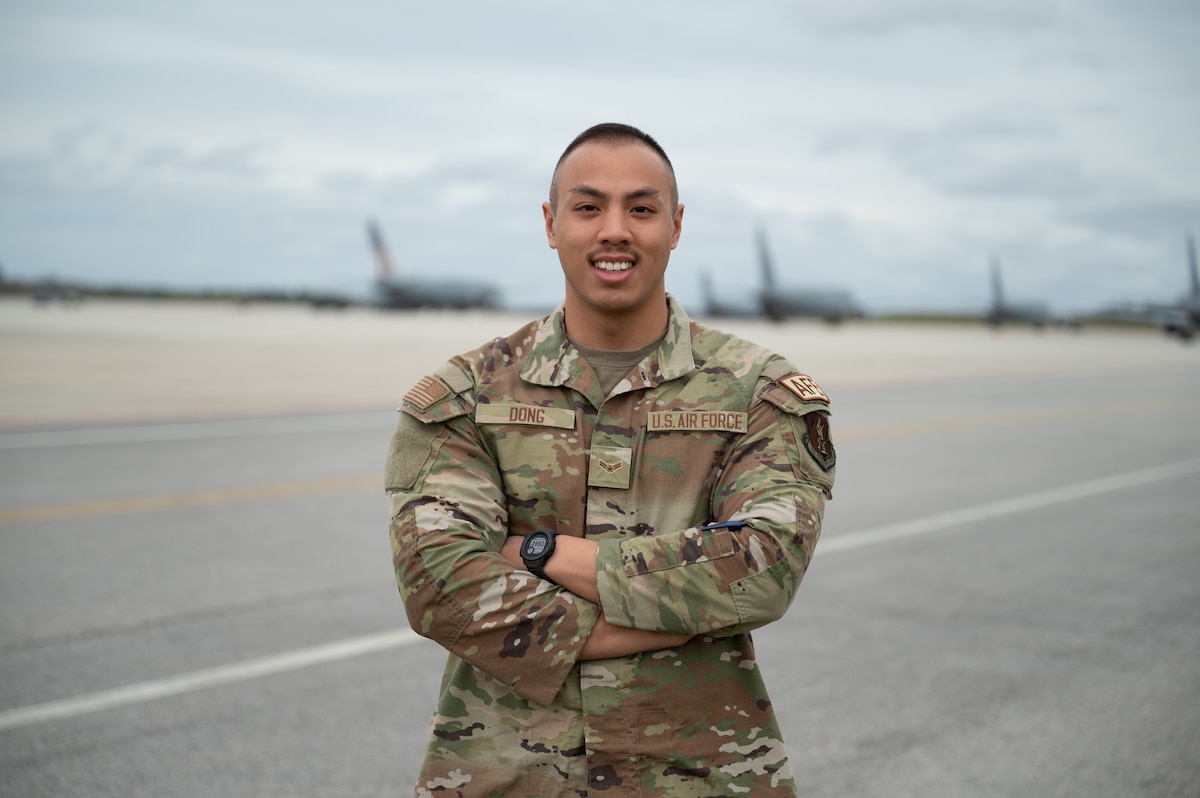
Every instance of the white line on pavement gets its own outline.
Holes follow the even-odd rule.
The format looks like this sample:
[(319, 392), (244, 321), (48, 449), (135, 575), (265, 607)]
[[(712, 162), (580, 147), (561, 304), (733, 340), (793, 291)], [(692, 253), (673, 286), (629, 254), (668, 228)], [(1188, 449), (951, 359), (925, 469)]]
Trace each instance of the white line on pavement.
[(997, 501), (923, 518), (884, 526), (819, 542), (817, 550), (820, 556), (937, 531), (1021, 512), (1099, 495), (1116, 490), (1133, 487), (1183, 476), (1200, 470), (1200, 458), (1141, 470)]
[[(96, 712), (328, 663), (405, 646), (422, 638), (410, 630), (399, 630), (354, 638), (334, 643), (241, 662), (72, 698), (0, 712), (0, 731)], [(1200, 458), (1084, 482), (864, 531), (823, 541), (819, 546), (821, 556), (911, 537), (1086, 498), (1114, 491), (1171, 479), (1200, 471)]]
[(30, 706), (0, 713), (0, 731), (56, 719), (60, 719), (138, 703), (337, 661), (399, 647), (421, 638), (410, 630), (399, 630), (354, 638), (333, 643), (141, 683), (73, 698)]

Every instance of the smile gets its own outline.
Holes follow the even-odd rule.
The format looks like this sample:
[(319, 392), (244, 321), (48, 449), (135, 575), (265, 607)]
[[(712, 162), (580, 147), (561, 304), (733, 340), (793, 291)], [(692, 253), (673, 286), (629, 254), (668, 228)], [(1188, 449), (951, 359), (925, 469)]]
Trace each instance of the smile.
[(629, 270), (633, 267), (633, 262), (629, 261), (613, 262), (597, 261), (593, 263), (593, 267), (610, 272), (617, 272)]

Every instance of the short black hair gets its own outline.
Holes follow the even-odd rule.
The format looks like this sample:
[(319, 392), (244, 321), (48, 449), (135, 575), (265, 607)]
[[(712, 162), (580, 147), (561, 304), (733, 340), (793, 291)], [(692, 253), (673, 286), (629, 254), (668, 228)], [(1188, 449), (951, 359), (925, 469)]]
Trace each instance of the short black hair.
[(556, 163), (551, 182), (549, 196), (550, 206), (556, 208), (557, 204), (556, 180), (559, 169), (568, 156), (585, 143), (598, 141), (614, 145), (626, 143), (641, 143), (647, 146), (660, 156), (667, 168), (671, 181), (671, 199), (673, 208), (678, 206), (678, 190), (673, 167), (670, 160), (662, 146), (651, 136), (638, 128), (622, 123), (600, 123), (589, 128), (575, 137), (563, 152)]

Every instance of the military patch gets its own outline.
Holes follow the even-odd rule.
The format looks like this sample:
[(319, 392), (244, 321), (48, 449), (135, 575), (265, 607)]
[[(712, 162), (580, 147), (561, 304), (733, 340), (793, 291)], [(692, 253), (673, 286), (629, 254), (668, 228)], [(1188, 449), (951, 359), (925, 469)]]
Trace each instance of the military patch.
[(404, 402), (412, 405), (420, 411), (425, 411), (450, 393), (449, 388), (441, 381), (431, 376), (425, 376), (404, 396)]
[(836, 464), (836, 453), (830, 435), (828, 420), (824, 414), (819, 412), (808, 413), (804, 418), (807, 426), (807, 431), (803, 436), (806, 449), (821, 468), (828, 473)]
[(830, 404), (829, 398), (810, 376), (800, 373), (794, 373), (779, 379), (779, 384), (786, 388), (804, 402), (819, 401)]
[(603, 487), (627, 489), (630, 485), (632, 472), (632, 452), (631, 448), (609, 447), (593, 447), (589, 463), (588, 485), (592, 487)]
[(511, 403), (489, 403), (476, 406), (475, 420), (479, 424), (518, 424), (569, 429), (575, 429), (575, 410)]
[(655, 432), (664, 431), (722, 431), (743, 433), (747, 431), (747, 413), (739, 411), (656, 411), (648, 413), (646, 430)]

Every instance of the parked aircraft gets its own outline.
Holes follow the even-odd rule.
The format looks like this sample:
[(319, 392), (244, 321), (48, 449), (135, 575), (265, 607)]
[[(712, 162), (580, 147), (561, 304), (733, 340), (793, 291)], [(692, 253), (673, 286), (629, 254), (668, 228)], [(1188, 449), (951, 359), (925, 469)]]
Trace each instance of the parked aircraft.
[(768, 248), (765, 231), (760, 228), (756, 235), (758, 254), (763, 279), (760, 301), (764, 314), (773, 321), (780, 321), (789, 318), (820, 318), (832, 323), (838, 323), (846, 319), (861, 318), (866, 314), (847, 291), (826, 289), (784, 287), (777, 283), (773, 265)]
[(709, 315), (744, 316), (751, 315), (764, 316), (773, 321), (782, 321), (789, 318), (819, 318), (832, 323), (865, 316), (865, 312), (848, 292), (834, 289), (802, 288), (780, 285), (777, 281), (764, 230), (760, 229), (756, 231), (756, 245), (762, 280), (761, 287), (750, 303), (738, 303), (731, 300), (717, 298), (705, 272), (702, 285)]
[[(1187, 249), (1190, 283), (1190, 294), (1185, 296), (1179, 304), (1179, 308), (1187, 317), (1193, 333), (1200, 329), (1200, 267), (1198, 267), (1196, 246), (1193, 235), (1189, 233), (1187, 240)], [(1186, 337), (1191, 338), (1190, 334)]]
[(1194, 238), (1189, 234), (1186, 242), (1190, 287), (1189, 292), (1173, 303), (1148, 303), (1126, 302), (1110, 306), (1091, 316), (1092, 320), (1105, 323), (1130, 324), (1156, 327), (1169, 336), (1177, 337), (1184, 342), (1191, 341), (1200, 331), (1200, 269), (1197, 264), (1197, 256)]
[(1045, 327), (1053, 321), (1050, 311), (1044, 303), (1034, 303), (1030, 302), (1012, 303), (1005, 298), (999, 261), (994, 258), (991, 263), (992, 303), (985, 315), (985, 320), (993, 326), (998, 327), (1008, 323), (1019, 323), (1030, 324), (1037, 328)]
[(495, 308), (499, 306), (499, 295), (493, 286), (465, 280), (421, 280), (398, 276), (392, 258), (377, 224), (370, 220), (367, 224), (368, 239), (377, 264), (376, 299), (379, 306), (389, 309), (446, 308), (455, 309), (480, 308)]

